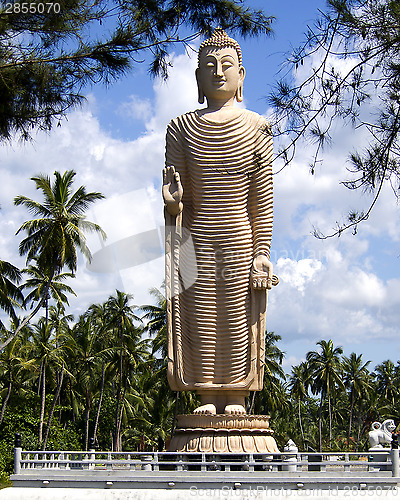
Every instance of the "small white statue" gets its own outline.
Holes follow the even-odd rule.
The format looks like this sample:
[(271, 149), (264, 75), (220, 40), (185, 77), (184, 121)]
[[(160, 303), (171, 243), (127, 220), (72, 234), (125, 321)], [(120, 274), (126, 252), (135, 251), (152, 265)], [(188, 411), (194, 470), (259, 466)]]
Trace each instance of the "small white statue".
[(390, 445), (392, 440), (392, 433), (397, 428), (393, 419), (386, 419), (382, 424), (379, 422), (374, 422), (371, 427), (371, 431), (369, 433), (369, 442), (370, 446), (369, 450), (376, 449), (381, 449), (385, 447), (384, 445)]
[(297, 446), (292, 439), (289, 439), (284, 448), (284, 452), (298, 453), (298, 448)]

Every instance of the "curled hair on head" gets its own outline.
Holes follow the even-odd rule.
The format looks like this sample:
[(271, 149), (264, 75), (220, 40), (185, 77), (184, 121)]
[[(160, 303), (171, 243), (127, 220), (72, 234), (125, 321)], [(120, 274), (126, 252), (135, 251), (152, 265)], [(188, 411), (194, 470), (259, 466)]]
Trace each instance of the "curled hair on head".
[(221, 27), (217, 27), (213, 33), (211, 37), (203, 41), (200, 45), (198, 55), (198, 67), (200, 62), (200, 56), (203, 49), (210, 46), (221, 48), (230, 47), (235, 49), (238, 56), (239, 66), (243, 65), (242, 64), (242, 54), (241, 49), (238, 42), (232, 38), (230, 38), (227, 34)]

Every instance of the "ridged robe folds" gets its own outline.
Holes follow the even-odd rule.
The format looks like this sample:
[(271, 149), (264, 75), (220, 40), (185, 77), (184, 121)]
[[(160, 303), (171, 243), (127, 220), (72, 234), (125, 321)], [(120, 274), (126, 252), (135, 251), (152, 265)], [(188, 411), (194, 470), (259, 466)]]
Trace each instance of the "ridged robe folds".
[(263, 378), (266, 290), (251, 290), (250, 276), (253, 259), (258, 254), (269, 256), (273, 214), (272, 173), (271, 169), (272, 139), (266, 120), (252, 111), (242, 110), (235, 118), (223, 123), (212, 122), (197, 111), (185, 114), (171, 121), (168, 127), (166, 141), (166, 166), (173, 165), (180, 175), (183, 188), (183, 212), (174, 218), (166, 210), (166, 282), (168, 338), (168, 379), (172, 390), (261, 390)]

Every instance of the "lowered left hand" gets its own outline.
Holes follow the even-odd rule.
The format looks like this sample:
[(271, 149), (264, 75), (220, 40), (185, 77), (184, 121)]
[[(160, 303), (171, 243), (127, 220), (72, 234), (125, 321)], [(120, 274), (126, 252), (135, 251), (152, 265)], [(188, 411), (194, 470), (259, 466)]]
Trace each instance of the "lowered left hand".
[(251, 286), (256, 289), (272, 289), (273, 266), (266, 255), (259, 255), (254, 258), (250, 277), (251, 281)]

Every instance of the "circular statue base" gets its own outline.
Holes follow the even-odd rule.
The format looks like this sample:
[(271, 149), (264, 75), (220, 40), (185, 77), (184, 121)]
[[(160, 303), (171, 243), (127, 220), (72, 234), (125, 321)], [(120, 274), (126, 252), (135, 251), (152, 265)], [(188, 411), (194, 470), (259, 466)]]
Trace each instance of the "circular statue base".
[(261, 415), (200, 415), (177, 415), (177, 427), (168, 447), (168, 451), (187, 452), (243, 453), (280, 453), (276, 443), (272, 435), (274, 431), (269, 428), (269, 416)]

